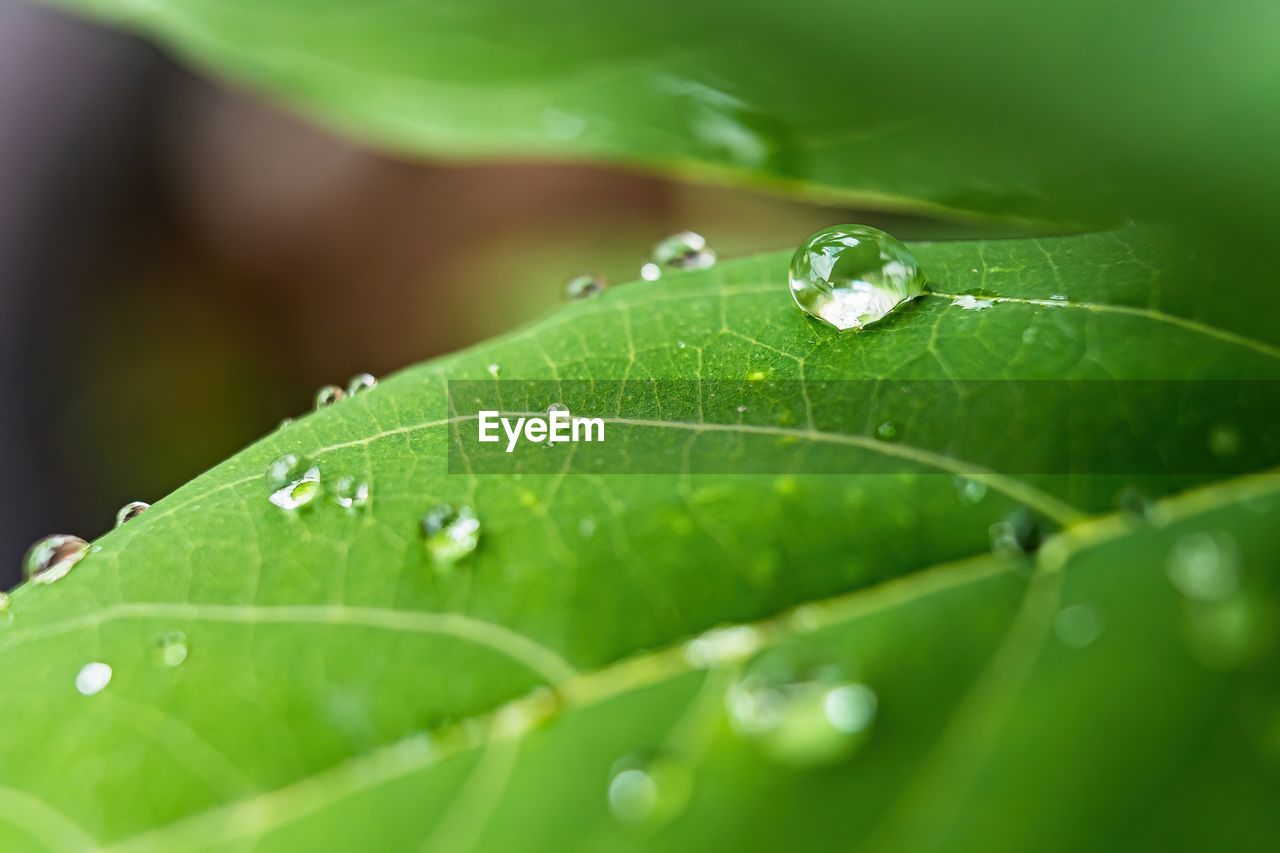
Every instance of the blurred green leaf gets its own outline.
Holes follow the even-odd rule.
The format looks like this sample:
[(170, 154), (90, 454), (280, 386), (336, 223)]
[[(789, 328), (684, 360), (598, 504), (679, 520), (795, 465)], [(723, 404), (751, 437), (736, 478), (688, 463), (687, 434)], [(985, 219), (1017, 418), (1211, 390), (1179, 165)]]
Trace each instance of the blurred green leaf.
[[(778, 475), (474, 475), (450, 472), (449, 380), (528, 380), (795, 380), (797, 387), (836, 380), (1107, 379), (1123, 397), (1129, 379), (1280, 379), (1280, 329), (1239, 305), (1208, 299), (1187, 248), (1128, 232), (1046, 240), (914, 245), (934, 292), (863, 333), (837, 333), (797, 312), (786, 289), (786, 254), (766, 255), (608, 290), (523, 331), (404, 373), (270, 435), (108, 535), (63, 581), (16, 591), (0, 630), (7, 721), (0, 733), (0, 843), (5, 849), (109, 846), (130, 849), (421, 849), (706, 849), (711, 846), (993, 850), (1206, 849), (1229, 837), (1240, 850), (1262, 848), (1277, 832), (1276, 564), (1280, 495), (1272, 425), (1261, 424), (1262, 462), (1250, 446), (1184, 478), (1178, 465), (1137, 476), (1093, 476), (1063, 459), (1062, 475), (982, 474), (983, 493), (958, 492), (954, 470), (1023, 443), (1065, 453), (1147, 440), (1127, 408), (1089, 413), (1081, 445), (1057, 449), (1012, 412), (989, 422), (952, 455), (915, 453), (911, 423), (881, 453), (868, 433), (825, 433), (828, 400), (810, 399), (812, 420), (772, 428)], [(327, 485), (348, 474), (369, 481), (369, 505), (348, 513), (324, 495), (294, 515), (268, 504), (263, 469), (285, 451), (309, 455)], [(423, 513), (445, 501), (473, 506), (481, 524), (479, 547), (447, 571), (433, 563), (419, 533)], [(732, 437), (737, 409), (709, 400), (703, 421), (654, 424), (627, 445), (639, 469), (658, 466), (690, 429), (719, 422)], [(1033, 510), (1049, 538), (1037, 556), (991, 556), (988, 530), (1021, 507)], [(837, 476), (785, 474), (798, 452), (835, 467), (856, 452), (901, 461), (897, 473)], [(745, 622), (755, 627), (709, 647), (742, 649), (742, 663), (683, 645), (710, 628)], [(96, 695), (78, 695), (75, 677), (92, 660), (112, 666), (111, 682)], [(1124, 486), (1158, 498), (1144, 519), (1110, 512)], [(1004, 300), (975, 312), (948, 297), (977, 289)], [(163, 638), (183, 632), (186, 660), (166, 666)], [(1173, 393), (1145, 408), (1173, 413), (1196, 406)], [(755, 402), (757, 416), (791, 410)]]
[(532, 9), (509, 0), (357, 2), (337, 0), (65, 0), (151, 33), (200, 65), (256, 88), (352, 134), (398, 151), (465, 158), (543, 156), (642, 165), (700, 179), (748, 181), (826, 199), (939, 213), (1115, 223), (1130, 215), (1179, 214), (1198, 222), (1271, 223), (1279, 190), (1280, 114), (1270, 107), (1280, 70), (1273, 44), (1280, 33), (1280, 10), (1261, 0), (1215, 4), (1117, 4), (1101, 2), (831, 2), (670, 2), (622, 3), (551, 0)]

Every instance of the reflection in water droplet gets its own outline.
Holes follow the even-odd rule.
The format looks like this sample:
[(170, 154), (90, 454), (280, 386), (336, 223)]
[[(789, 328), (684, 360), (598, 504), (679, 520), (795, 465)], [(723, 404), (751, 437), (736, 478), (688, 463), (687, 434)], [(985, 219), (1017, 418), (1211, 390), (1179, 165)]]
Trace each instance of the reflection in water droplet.
[(793, 299), (804, 312), (842, 330), (859, 330), (883, 318), (897, 306), (923, 293), (924, 279), (912, 254), (901, 241), (878, 229), (860, 225), (838, 225), (821, 230), (812, 235), (798, 248), (791, 261), (789, 277)]
[(980, 481), (961, 476), (957, 476), (954, 481), (957, 495), (962, 503), (973, 505), (980, 503), (985, 497), (987, 493), (987, 485)]
[(894, 441), (898, 436), (898, 426), (892, 421), (884, 421), (876, 427), (876, 437), (883, 441)]
[(1083, 648), (1094, 642), (1101, 635), (1103, 624), (1100, 616), (1095, 609), (1087, 605), (1075, 604), (1064, 608), (1055, 616), (1054, 628), (1057, 638), (1066, 646), (1077, 649)]
[(650, 757), (629, 757), (616, 762), (611, 771), (607, 794), (609, 809), (614, 818), (623, 824), (653, 826), (666, 823), (683, 811), (688, 802), (692, 787), (692, 776), (687, 764), (671, 756), (658, 755)]
[(1203, 601), (1223, 601), (1238, 591), (1240, 564), (1239, 551), (1234, 541), (1228, 535), (1197, 532), (1182, 536), (1175, 544), (1166, 564), (1166, 574), (1177, 590), (1188, 599)]
[(747, 659), (759, 649), (761, 642), (761, 637), (755, 628), (748, 626), (727, 626), (709, 630), (687, 643), (684, 650), (686, 659), (692, 666), (700, 668), (713, 668), (739, 663)]
[(116, 527), (120, 527), (127, 522), (137, 517), (150, 508), (150, 504), (142, 501), (133, 501), (124, 505), (118, 512), (116, 518)]
[(1239, 453), (1241, 446), (1241, 438), (1237, 429), (1229, 425), (1219, 424), (1212, 427), (1209, 434), (1208, 445), (1211, 452), (1219, 458), (1232, 457)]
[(337, 478), (333, 487), (333, 499), (340, 506), (347, 509), (355, 509), (364, 506), (369, 498), (369, 488), (367, 482), (354, 476), (348, 475)]
[(685, 231), (670, 236), (656, 245), (653, 251), (652, 264), (647, 264), (642, 268), (641, 275), (647, 280), (653, 280), (659, 277), (664, 270), (698, 270), (710, 268), (716, 261), (716, 253), (707, 247), (705, 238), (695, 232)]
[(346, 395), (345, 391), (337, 385), (326, 385), (319, 389), (315, 396), (315, 409), (319, 410), (332, 405), (344, 399)]
[(567, 297), (572, 300), (583, 300), (598, 295), (606, 286), (606, 280), (600, 277), (591, 275), (580, 275), (572, 278), (568, 281), (565, 288)]
[(441, 504), (429, 511), (422, 519), (422, 531), (428, 552), (436, 564), (449, 565), (465, 557), (476, 549), (480, 534), (480, 523), (473, 509), (466, 505)]
[(186, 635), (181, 631), (173, 631), (162, 635), (156, 639), (155, 644), (157, 660), (163, 665), (170, 668), (177, 667), (184, 663), (188, 655), (188, 647)]
[(85, 665), (76, 676), (75, 683), (76, 688), (82, 695), (89, 696), (96, 694), (108, 685), (112, 677), (112, 668), (107, 664), (100, 662), (93, 662)]
[(282, 509), (293, 511), (311, 502), (320, 491), (320, 470), (305, 457), (295, 453), (288, 453), (278, 458), (268, 466), (265, 477), (269, 492), (269, 502)]
[(990, 308), (995, 304), (993, 300), (989, 299), (982, 299), (970, 294), (963, 294), (954, 297), (951, 304), (965, 310), (978, 311), (984, 310)]
[(86, 555), (89, 545), (84, 539), (71, 535), (60, 534), (46, 537), (35, 543), (28, 552), (25, 559), (25, 573), (29, 581), (40, 584), (49, 584), (61, 579)]
[(1003, 520), (992, 525), (989, 530), (992, 548), (996, 554), (1009, 556), (1029, 554), (1038, 550), (1042, 542), (1042, 535), (1039, 523), (1032, 512), (1027, 507), (1018, 507)]
[(378, 381), (376, 377), (368, 373), (360, 373), (350, 379), (345, 394), (351, 396), (368, 391), (376, 387)]

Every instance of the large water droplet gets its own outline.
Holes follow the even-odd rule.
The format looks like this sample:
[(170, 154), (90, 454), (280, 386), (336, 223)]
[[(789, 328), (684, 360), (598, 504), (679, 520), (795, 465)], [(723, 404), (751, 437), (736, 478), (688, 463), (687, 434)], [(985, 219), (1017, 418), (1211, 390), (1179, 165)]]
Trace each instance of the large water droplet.
[(137, 517), (150, 508), (150, 504), (142, 501), (133, 501), (124, 505), (118, 512), (116, 518), (116, 527), (120, 527), (127, 522)]
[(268, 466), (265, 477), (269, 492), (269, 501), (284, 510), (295, 510), (311, 502), (320, 491), (320, 470), (304, 456), (294, 453), (288, 453), (278, 458)]
[(717, 256), (714, 250), (708, 248), (704, 237), (694, 232), (684, 231), (668, 237), (655, 246), (651, 262), (644, 265), (641, 270), (642, 279), (655, 280), (666, 270), (699, 270), (709, 268), (715, 264)]
[(376, 387), (378, 381), (376, 377), (369, 373), (360, 373), (350, 379), (345, 392), (347, 396), (351, 396), (368, 391)]
[(82, 695), (89, 696), (96, 694), (108, 685), (112, 677), (112, 669), (108, 664), (100, 662), (92, 662), (85, 665), (76, 676), (75, 683), (76, 688)]
[(437, 564), (449, 565), (465, 557), (476, 549), (480, 534), (480, 522), (473, 509), (466, 505), (441, 504), (428, 512), (422, 519), (422, 531), (428, 552)]
[(572, 300), (581, 300), (596, 296), (606, 288), (606, 281), (601, 277), (590, 275), (579, 275), (570, 279), (566, 285), (566, 296)]
[(354, 509), (362, 507), (367, 503), (369, 496), (369, 488), (367, 482), (354, 476), (348, 475), (340, 477), (335, 481), (333, 489), (333, 499), (340, 506), (347, 509)]
[(629, 757), (616, 762), (611, 772), (607, 795), (610, 812), (620, 822), (633, 825), (644, 824), (650, 826), (665, 823), (680, 813), (688, 802), (692, 786), (692, 777), (687, 765), (674, 757), (659, 755), (646, 757)]
[(345, 398), (346, 392), (340, 387), (336, 385), (326, 385), (319, 389), (315, 396), (315, 409), (319, 410), (332, 405), (340, 401)]
[(1201, 601), (1222, 601), (1232, 596), (1239, 586), (1239, 553), (1234, 541), (1224, 534), (1218, 535), (1202, 532), (1185, 535), (1176, 542), (1166, 564), (1166, 573), (1179, 592), (1189, 599)]
[(849, 756), (862, 744), (876, 716), (878, 705), (876, 693), (865, 685), (841, 679), (833, 670), (821, 671), (808, 675), (796, 675), (784, 670), (771, 673), (766, 670), (747, 676), (731, 687), (726, 697), (726, 705), (732, 726), (739, 734), (758, 743), (766, 754), (779, 762), (799, 766), (826, 764)]
[(88, 552), (88, 543), (79, 537), (71, 535), (59, 534), (46, 537), (35, 543), (27, 553), (25, 561), (25, 571), (27, 579), (33, 583), (46, 584), (52, 583), (65, 576)]
[(803, 311), (841, 330), (860, 329), (881, 319), (898, 305), (922, 294), (924, 281), (915, 258), (902, 242), (878, 229), (860, 225), (840, 225), (824, 229), (810, 236), (796, 251), (790, 265), (790, 286), (793, 299)]
[(172, 668), (180, 666), (187, 658), (189, 650), (186, 634), (181, 631), (172, 631), (159, 636), (155, 642), (156, 656), (158, 661), (164, 666)]

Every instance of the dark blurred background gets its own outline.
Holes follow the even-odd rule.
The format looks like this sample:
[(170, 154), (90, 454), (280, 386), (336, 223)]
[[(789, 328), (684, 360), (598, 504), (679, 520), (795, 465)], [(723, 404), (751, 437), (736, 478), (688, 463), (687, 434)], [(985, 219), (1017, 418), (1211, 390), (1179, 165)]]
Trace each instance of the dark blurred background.
[(195, 77), (145, 42), (15, 0), (0, 0), (0, 435), (4, 493), (0, 527), (0, 588), (19, 581), (23, 553), (33, 540), (52, 531), (100, 536), (125, 501), (157, 499), (289, 417), (309, 409), (316, 387), (368, 370), (379, 375), (510, 329), (560, 304), (566, 279), (581, 272), (599, 272), (614, 282), (633, 280), (654, 241), (685, 227), (701, 232), (723, 256), (793, 245), (814, 228), (840, 221), (872, 222), (907, 237), (964, 235), (966, 229), (914, 219), (803, 205), (738, 190), (681, 185), (644, 175), (602, 168), (524, 163), (454, 166), (402, 161), (375, 154), (251, 97)]

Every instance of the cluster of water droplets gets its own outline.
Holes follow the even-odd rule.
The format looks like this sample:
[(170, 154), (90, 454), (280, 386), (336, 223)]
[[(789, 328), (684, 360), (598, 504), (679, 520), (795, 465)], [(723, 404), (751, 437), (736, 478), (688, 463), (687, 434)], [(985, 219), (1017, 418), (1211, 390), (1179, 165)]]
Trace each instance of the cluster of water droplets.
[(376, 377), (369, 373), (359, 373), (351, 378), (345, 387), (334, 384), (322, 386), (317, 392), (314, 399), (314, 404), (317, 411), (337, 403), (345, 399), (375, 388), (378, 381)]
[(660, 278), (664, 272), (680, 270), (699, 270), (711, 268), (717, 260), (717, 253), (708, 246), (704, 236), (691, 231), (683, 231), (666, 238), (655, 246), (650, 261), (641, 266), (641, 277), (647, 281), (654, 281)]
[[(269, 464), (264, 475), (270, 503), (288, 512), (294, 512), (310, 504), (325, 491), (320, 466), (302, 454), (290, 452), (282, 455)], [(344, 509), (356, 509), (365, 505), (371, 496), (367, 481), (357, 476), (348, 474), (337, 477), (330, 488), (330, 499)]]

